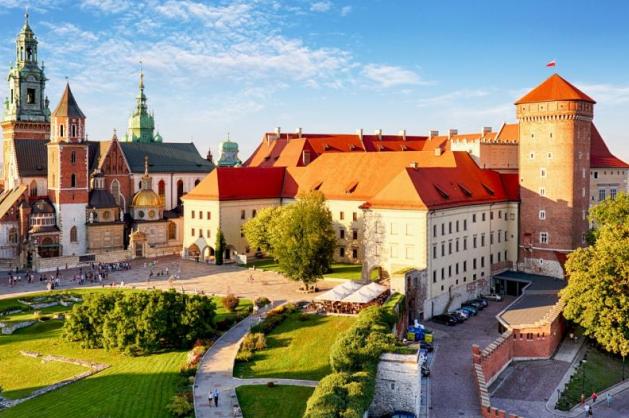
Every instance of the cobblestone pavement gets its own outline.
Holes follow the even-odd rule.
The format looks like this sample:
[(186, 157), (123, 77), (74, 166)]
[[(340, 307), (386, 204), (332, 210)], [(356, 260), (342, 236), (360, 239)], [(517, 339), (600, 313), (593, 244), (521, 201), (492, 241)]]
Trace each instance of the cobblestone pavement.
[(436, 347), (431, 367), (430, 402), (430, 410), (429, 414), (431, 418), (455, 418), (460, 417), (475, 418), (480, 416), (480, 406), (477, 390), (473, 380), (471, 348), (474, 343), (483, 348), (500, 335), (495, 315), (512, 302), (514, 298), (507, 298), (500, 302), (490, 301), (488, 307), (463, 323), (450, 327), (429, 321), (426, 326), (433, 329)]
[[(294, 301), (311, 299), (313, 295), (303, 294), (298, 291), (299, 283), (287, 279), (275, 272), (265, 272), (258, 270), (250, 270), (233, 265), (216, 266), (181, 259), (176, 256), (158, 257), (157, 264), (153, 269), (155, 273), (168, 267), (170, 275), (181, 269), (180, 279), (174, 281), (173, 285), (176, 289), (188, 292), (203, 291), (207, 294), (223, 295), (233, 293), (238, 296), (253, 299), (259, 296), (264, 296), (273, 301)], [(166, 276), (155, 277), (149, 281), (150, 268), (144, 264), (155, 259), (149, 260), (133, 260), (131, 270), (110, 273), (108, 280), (104, 281), (104, 286), (110, 286), (112, 282), (118, 285), (123, 281), (126, 287), (167, 289), (170, 285)], [(24, 278), (13, 287), (9, 287), (7, 275), (3, 273), (0, 277), (0, 299), (17, 296), (30, 292), (46, 290), (46, 284), (38, 281), (39, 274), (35, 274), (35, 282), (28, 284)], [(101, 284), (88, 284), (80, 286), (76, 281), (71, 280), (72, 276), (77, 273), (79, 269), (71, 269), (67, 271), (62, 270), (61, 289), (89, 287), (101, 287)], [(332, 280), (321, 280), (317, 285), (320, 290), (328, 290), (340, 282)], [(253, 282), (249, 279), (253, 274)]]

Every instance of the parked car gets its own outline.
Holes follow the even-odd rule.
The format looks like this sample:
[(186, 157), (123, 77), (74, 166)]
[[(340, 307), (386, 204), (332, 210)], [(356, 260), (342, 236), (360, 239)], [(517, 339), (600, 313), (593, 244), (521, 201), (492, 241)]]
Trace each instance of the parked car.
[(457, 308), (454, 312), (458, 313), (461, 315), (463, 315), (467, 320), (472, 314), (468, 311), (464, 309), (460, 308), (458, 310)]
[(449, 315), (453, 316), (461, 322), (467, 320), (468, 316), (457, 310), (457, 311), (450, 312)]
[(424, 342), (426, 341), (421, 341), (420, 344), (420, 349), (423, 349), (427, 351), (428, 352), (432, 352), (434, 351), (434, 347), (432, 343)]
[(443, 315), (437, 315), (433, 317), (432, 318), (433, 321), (442, 324), (449, 326), (453, 326), (457, 324), (459, 322), (451, 316), (449, 315), (441, 314)]
[(423, 377), (429, 377), (431, 372), (429, 366), (425, 364), (422, 364), (421, 369), (421, 373)]
[(477, 309), (477, 310), (481, 310), (485, 308), (484, 307), (482, 304), (483, 303), (472, 301), (466, 301), (468, 302), (464, 302), (461, 306), (465, 307), (466, 306), (471, 306)]
[(481, 297), (479, 297), (471, 301), (480, 303), (483, 307), (487, 307), (489, 303), (488, 302), (487, 300)]
[(497, 294), (490, 294), (488, 295), (482, 295), (483, 298), (489, 300), (497, 301), (501, 301), (502, 300), (502, 296)]
[(470, 306), (462, 306), (460, 309), (465, 311), (469, 313), (472, 317), (473, 316), (477, 315), (478, 311), (474, 306), (468, 305)]

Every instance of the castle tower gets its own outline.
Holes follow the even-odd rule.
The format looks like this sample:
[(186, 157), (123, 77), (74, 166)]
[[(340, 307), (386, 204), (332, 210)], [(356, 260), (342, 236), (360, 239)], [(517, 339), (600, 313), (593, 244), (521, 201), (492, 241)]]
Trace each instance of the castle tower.
[(24, 24), (16, 39), (16, 62), (11, 66), (8, 76), (9, 87), (8, 85), (9, 96), (5, 98), (4, 102), (2, 124), (4, 139), (14, 138), (23, 139), (48, 139), (50, 132), (49, 126), (50, 114), (48, 107), (48, 100), (45, 94), (45, 81), (44, 66), (39, 66), (38, 60), (37, 39), (29, 25), (28, 14), (26, 14)]
[(144, 78), (142, 70), (140, 73), (139, 92), (136, 98), (136, 106), (132, 115), (129, 119), (128, 127), (128, 131), (125, 137), (127, 142), (138, 142), (143, 143), (162, 142), (162, 139), (159, 133), (155, 134), (155, 124), (153, 114), (148, 112), (147, 102), (147, 98), (144, 92)]
[(85, 116), (80, 109), (72, 93), (69, 85), (67, 84), (62, 97), (52, 115), (51, 140), (48, 146), (48, 195), (55, 208), (57, 216), (57, 224), (60, 229), (60, 239), (62, 255), (83, 255), (86, 250), (86, 209), (89, 199), (88, 156), (88, 146), (85, 140)]
[(594, 100), (558, 75), (554, 74), (515, 103), (520, 131), (519, 160), (520, 194), (520, 264), (526, 271), (559, 277), (564, 275), (562, 266), (568, 253), (584, 244), (584, 237), (588, 227), (586, 218), (588, 206), (589, 187), (590, 147)]

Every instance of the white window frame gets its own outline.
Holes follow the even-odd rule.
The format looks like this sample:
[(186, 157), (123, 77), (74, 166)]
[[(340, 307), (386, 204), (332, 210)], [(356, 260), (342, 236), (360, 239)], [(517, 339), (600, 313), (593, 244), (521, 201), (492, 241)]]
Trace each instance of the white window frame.
[(539, 240), (540, 244), (548, 244), (549, 242), (549, 236), (548, 232), (540, 232), (539, 236)]

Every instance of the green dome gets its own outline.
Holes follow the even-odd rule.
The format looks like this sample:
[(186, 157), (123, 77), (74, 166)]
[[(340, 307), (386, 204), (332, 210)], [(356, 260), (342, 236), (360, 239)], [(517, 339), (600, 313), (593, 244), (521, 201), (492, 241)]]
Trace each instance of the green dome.
[(233, 142), (229, 140), (225, 140), (227, 141), (222, 142), (220, 148), (224, 151), (237, 151), (239, 150), (238, 145), (236, 142)]

